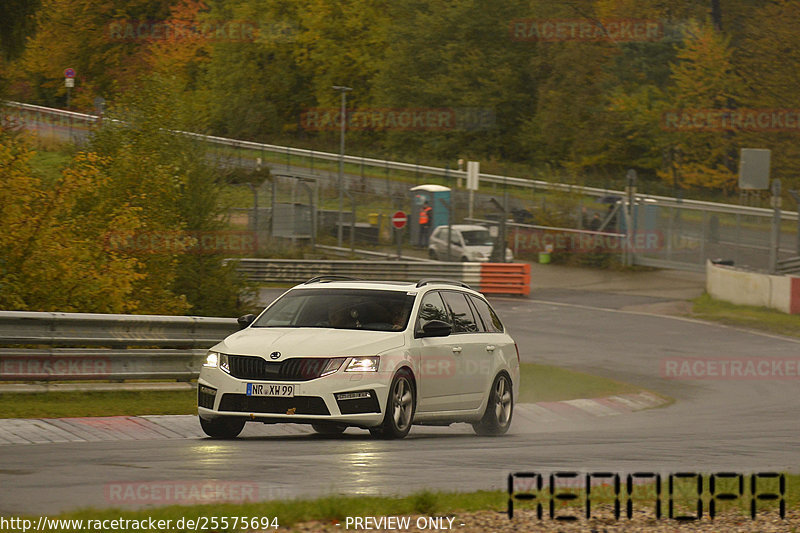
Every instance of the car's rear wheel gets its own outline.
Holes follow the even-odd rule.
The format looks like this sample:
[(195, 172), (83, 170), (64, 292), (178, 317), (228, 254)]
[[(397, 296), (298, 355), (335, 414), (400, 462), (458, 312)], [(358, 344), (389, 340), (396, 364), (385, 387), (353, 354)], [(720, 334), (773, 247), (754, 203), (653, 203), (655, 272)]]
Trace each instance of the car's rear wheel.
[(203, 430), (207, 435), (213, 438), (224, 439), (231, 439), (237, 437), (243, 429), (246, 422), (245, 418), (224, 417), (220, 417), (212, 419), (205, 419), (200, 416), (200, 423)]
[(492, 436), (505, 434), (510, 426), (513, 413), (513, 403), (512, 384), (510, 378), (505, 374), (501, 372), (495, 379), (490, 390), (489, 396), (485, 413), (481, 421), (473, 424), (474, 431), (479, 435)]
[(416, 395), (410, 372), (402, 368), (393, 378), (390, 389), (383, 423), (378, 427), (370, 428), (370, 433), (375, 437), (390, 439), (401, 439), (407, 435), (411, 427), (416, 406)]
[(318, 423), (312, 424), (311, 425), (314, 431), (320, 434), (325, 435), (337, 435), (341, 434), (349, 427), (345, 424)]

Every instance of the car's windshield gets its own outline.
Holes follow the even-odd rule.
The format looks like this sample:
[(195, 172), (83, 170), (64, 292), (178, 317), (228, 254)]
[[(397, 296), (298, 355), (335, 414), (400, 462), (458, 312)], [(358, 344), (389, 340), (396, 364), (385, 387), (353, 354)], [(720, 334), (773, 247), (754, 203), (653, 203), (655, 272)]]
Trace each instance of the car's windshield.
[(291, 291), (283, 296), (271, 306), (253, 323), (252, 327), (307, 327), (388, 331), (401, 331), (406, 328), (415, 296), (399, 291), (356, 289), (303, 289)]
[(470, 230), (468, 231), (462, 231), (462, 233), (465, 245), (470, 246), (490, 246), (494, 244), (488, 230)]

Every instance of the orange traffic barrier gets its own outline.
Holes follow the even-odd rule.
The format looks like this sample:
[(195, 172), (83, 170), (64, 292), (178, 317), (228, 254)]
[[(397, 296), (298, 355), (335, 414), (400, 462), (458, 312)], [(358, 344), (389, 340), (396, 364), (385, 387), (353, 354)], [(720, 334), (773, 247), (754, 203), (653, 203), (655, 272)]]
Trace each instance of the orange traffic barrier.
[(481, 272), (480, 291), (487, 294), (508, 294), (528, 296), (530, 292), (530, 264), (526, 263), (481, 263)]

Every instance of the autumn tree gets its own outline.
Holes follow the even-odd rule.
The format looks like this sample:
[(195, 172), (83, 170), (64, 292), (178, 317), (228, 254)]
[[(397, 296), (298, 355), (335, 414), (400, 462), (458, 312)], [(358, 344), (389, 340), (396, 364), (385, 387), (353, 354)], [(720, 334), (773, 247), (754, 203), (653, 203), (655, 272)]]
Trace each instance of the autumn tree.
[[(728, 39), (709, 24), (692, 23), (688, 28), (684, 43), (677, 55), (676, 62), (672, 64), (671, 82), (673, 86), (669, 92), (670, 109), (680, 117), (689, 116), (698, 112), (707, 114), (716, 110), (727, 110), (739, 107), (742, 91), (742, 84), (734, 68), (733, 55)], [(681, 118), (676, 125), (668, 121), (661, 124), (666, 130), (665, 141), (679, 151), (681, 157), (676, 166), (680, 186), (731, 191), (737, 184), (736, 161), (737, 144), (736, 133), (722, 124), (699, 128), (691, 126), (683, 127)], [(670, 173), (663, 171), (660, 176), (668, 180), (673, 179)]]
[[(739, 69), (743, 74), (743, 85), (742, 104), (748, 108), (779, 111), (784, 110), (795, 111), (800, 108), (800, 72), (797, 67), (800, 62), (800, 35), (796, 30), (796, 22), (800, 16), (800, 3), (788, 0), (780, 0), (768, 4), (753, 13), (743, 30), (741, 44), (737, 52)], [(771, 149), (771, 176), (784, 180), (785, 188), (800, 188), (800, 146), (798, 142), (798, 128), (784, 121), (778, 121), (772, 127), (757, 131), (744, 131), (739, 135), (743, 147)]]
[(142, 52), (146, 47), (155, 21), (163, 20), (168, 16), (170, 3), (162, 0), (116, 0), (100, 3), (89, 0), (43, 0), (35, 18), (36, 32), (28, 41), (24, 52), (13, 66), (11, 76), (14, 83), (15, 97), (39, 104), (62, 107), (66, 104), (63, 71), (69, 66), (77, 71), (77, 81), (72, 93), (72, 106), (79, 109), (92, 109), (95, 95), (110, 99), (131, 87), (137, 78), (149, 71)]
[[(207, 156), (204, 144), (172, 131), (191, 129), (204, 121), (203, 117), (193, 116), (190, 123), (181, 120), (185, 115), (174, 95), (180, 93), (182, 86), (180, 80), (154, 75), (110, 110), (109, 118), (92, 139), (90, 149), (103, 157), (103, 171), (111, 177), (107, 195), (124, 200), (141, 211), (138, 234), (173, 236), (187, 234), (213, 235), (225, 229), (225, 206), (220, 203), (221, 172)], [(235, 263), (223, 264), (224, 250), (219, 253), (197, 253), (196, 247), (184, 250), (170, 248), (125, 246), (121, 249), (137, 259), (144, 277), (136, 283), (134, 290), (144, 307), (153, 311), (172, 306), (174, 311), (218, 316), (231, 316), (240, 312), (247, 303), (244, 282), (235, 270)]]
[(30, 164), (31, 152), (17, 135), (6, 132), (0, 132), (0, 222), (0, 308), (8, 310), (120, 313), (140, 311), (139, 302), (133, 294), (135, 285), (144, 279), (137, 260), (106, 249), (104, 238), (109, 226), (121, 231), (134, 231), (140, 227), (140, 209), (123, 200), (110, 198), (104, 194), (111, 178), (101, 170), (105, 162), (94, 154), (79, 154), (53, 187), (48, 187), (34, 176)]

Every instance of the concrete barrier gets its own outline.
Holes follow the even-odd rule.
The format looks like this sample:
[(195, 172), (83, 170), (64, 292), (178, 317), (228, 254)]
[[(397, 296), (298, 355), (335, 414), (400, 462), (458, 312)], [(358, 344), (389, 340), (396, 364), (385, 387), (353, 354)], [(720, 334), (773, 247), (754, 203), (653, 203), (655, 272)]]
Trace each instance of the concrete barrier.
[(713, 298), (741, 305), (747, 305), (772, 308), (790, 314), (800, 314), (800, 277), (788, 275), (771, 275), (747, 271), (728, 266), (714, 264), (709, 261), (706, 265), (706, 290)]

